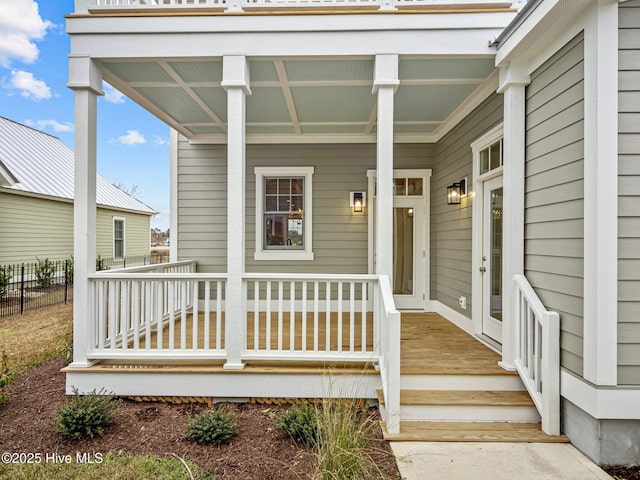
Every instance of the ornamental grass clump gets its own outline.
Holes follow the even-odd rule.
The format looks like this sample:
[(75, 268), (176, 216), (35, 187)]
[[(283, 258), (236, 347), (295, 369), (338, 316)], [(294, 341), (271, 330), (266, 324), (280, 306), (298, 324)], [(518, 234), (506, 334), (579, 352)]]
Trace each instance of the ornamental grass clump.
[(199, 444), (214, 444), (218, 446), (227, 441), (234, 435), (237, 430), (237, 422), (231, 414), (221, 409), (217, 409), (203, 414), (197, 415), (189, 422), (186, 438)]
[(74, 395), (70, 402), (59, 407), (54, 421), (54, 425), (57, 431), (66, 437), (77, 438), (87, 437), (93, 438), (97, 435), (102, 435), (105, 427), (111, 423), (111, 416), (121, 403), (121, 401), (115, 399), (113, 395), (109, 394), (103, 389), (97, 392), (95, 390), (85, 395), (80, 395), (77, 389), (73, 388)]
[(299, 406), (294, 405), (288, 410), (281, 414), (276, 420), (276, 426), (282, 429), (293, 439), (309, 447), (314, 447), (317, 443), (318, 435), (319, 415), (315, 407), (305, 402)]

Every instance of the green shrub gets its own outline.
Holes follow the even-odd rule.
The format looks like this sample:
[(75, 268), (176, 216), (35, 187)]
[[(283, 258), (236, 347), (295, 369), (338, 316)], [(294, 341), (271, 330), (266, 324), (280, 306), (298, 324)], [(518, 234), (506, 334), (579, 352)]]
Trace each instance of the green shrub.
[(6, 395), (4, 391), (4, 387), (11, 383), (15, 375), (9, 370), (8, 362), (8, 358), (7, 353), (3, 351), (0, 357), (0, 405), (6, 404), (7, 399)]
[(59, 407), (57, 413), (54, 423), (56, 430), (63, 435), (74, 438), (87, 437), (93, 438), (96, 435), (101, 435), (105, 427), (111, 423), (111, 415), (116, 408), (120, 405), (121, 401), (117, 400), (102, 389), (98, 393), (94, 390), (86, 395), (80, 395), (77, 389), (73, 388), (74, 395), (70, 402)]
[(11, 274), (11, 266), (4, 267), (0, 267), (0, 297), (4, 296), (11, 279), (12, 275)]
[(300, 442), (309, 447), (315, 446), (318, 439), (318, 414), (315, 407), (305, 402), (301, 406), (294, 405), (276, 419), (276, 425), (287, 433), (293, 439)]
[(97, 272), (101, 271), (108, 270), (108, 267), (106, 265), (105, 259), (103, 259), (99, 254), (98, 257), (96, 259), (96, 270)]
[(237, 429), (237, 423), (231, 414), (219, 409), (196, 416), (189, 422), (186, 438), (199, 444), (214, 444), (218, 446), (231, 438), (235, 433)]
[(39, 286), (44, 288), (49, 287), (52, 283), (54, 277), (55, 271), (55, 265), (48, 257), (42, 260), (36, 257), (37, 263), (35, 271), (36, 277), (37, 282)]
[(74, 259), (72, 254), (69, 259), (65, 260), (65, 283), (68, 284), (73, 284), (74, 268)]

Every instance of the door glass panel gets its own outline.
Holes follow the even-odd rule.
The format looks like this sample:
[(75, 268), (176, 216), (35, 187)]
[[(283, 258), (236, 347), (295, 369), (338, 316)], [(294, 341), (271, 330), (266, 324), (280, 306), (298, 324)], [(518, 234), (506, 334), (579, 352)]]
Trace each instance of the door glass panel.
[(499, 188), (491, 192), (491, 202), (490, 225), (491, 236), (490, 243), (490, 262), (491, 281), (490, 310), (490, 316), (498, 320), (502, 320), (502, 241), (503, 237), (502, 233), (503, 193), (503, 189)]
[(406, 194), (406, 178), (398, 178), (394, 179), (394, 192), (393, 192), (395, 196), (405, 196)]
[(423, 178), (407, 178), (408, 185), (407, 187), (408, 191), (408, 195), (413, 196), (423, 196)]
[(413, 282), (414, 276), (414, 213), (413, 208), (393, 208), (393, 273), (392, 286), (394, 294), (407, 295), (412, 295), (414, 288)]

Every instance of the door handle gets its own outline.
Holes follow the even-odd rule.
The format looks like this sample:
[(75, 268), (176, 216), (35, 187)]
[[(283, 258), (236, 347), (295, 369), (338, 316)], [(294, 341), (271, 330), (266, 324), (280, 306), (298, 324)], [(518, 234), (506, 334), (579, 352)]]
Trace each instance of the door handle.
[(485, 271), (486, 273), (486, 267), (483, 266), (479, 268), (480, 272), (484, 273)]

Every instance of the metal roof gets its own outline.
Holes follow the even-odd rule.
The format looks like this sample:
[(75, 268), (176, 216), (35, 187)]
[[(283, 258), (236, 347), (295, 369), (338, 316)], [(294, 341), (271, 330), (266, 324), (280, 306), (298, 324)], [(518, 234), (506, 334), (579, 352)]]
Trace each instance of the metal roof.
[[(74, 195), (74, 153), (58, 138), (0, 116), (0, 164), (13, 178), (2, 188), (73, 200)], [(117, 187), (98, 174), (97, 178), (96, 201), (98, 205), (152, 215), (157, 212)]]

